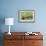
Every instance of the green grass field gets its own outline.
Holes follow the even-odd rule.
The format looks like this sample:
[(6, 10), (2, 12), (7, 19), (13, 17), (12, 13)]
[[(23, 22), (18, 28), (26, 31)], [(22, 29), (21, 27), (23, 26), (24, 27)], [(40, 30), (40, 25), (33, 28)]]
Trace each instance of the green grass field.
[(32, 20), (33, 18), (33, 13), (31, 12), (21, 12), (21, 19), (24, 20)]

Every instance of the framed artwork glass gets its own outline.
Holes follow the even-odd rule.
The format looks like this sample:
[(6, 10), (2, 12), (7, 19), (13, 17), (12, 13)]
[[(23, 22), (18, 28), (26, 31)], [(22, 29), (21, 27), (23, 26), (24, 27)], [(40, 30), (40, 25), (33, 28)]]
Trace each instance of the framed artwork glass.
[(21, 22), (27, 23), (30, 22), (35, 22), (35, 10), (19, 10), (18, 15), (18, 21)]

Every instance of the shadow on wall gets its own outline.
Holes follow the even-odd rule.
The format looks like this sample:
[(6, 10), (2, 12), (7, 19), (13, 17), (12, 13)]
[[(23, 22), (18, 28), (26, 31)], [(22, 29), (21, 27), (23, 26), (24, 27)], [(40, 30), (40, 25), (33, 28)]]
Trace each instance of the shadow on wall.
[(5, 21), (5, 17), (4, 16), (0, 16), (0, 33), (2, 32), (1, 28), (2, 30), (2, 25), (4, 25)]
[(0, 46), (3, 46), (3, 38), (4, 40), (3, 35), (4, 33), (2, 31), (2, 26), (5, 22), (5, 17), (4, 16), (0, 16)]

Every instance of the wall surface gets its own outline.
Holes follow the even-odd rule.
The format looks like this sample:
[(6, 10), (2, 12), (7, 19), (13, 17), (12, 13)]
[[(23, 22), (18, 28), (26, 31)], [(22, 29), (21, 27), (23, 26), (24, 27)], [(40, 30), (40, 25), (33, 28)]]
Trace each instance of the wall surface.
[[(18, 0), (20, 1), (16, 0), (1, 0), (1, 12), (0, 17), (6, 17), (4, 18), (9, 17), (13, 17), (15, 20), (14, 26), (11, 27), (11, 31), (39, 31), (43, 32), (46, 31), (46, 20), (45, 22), (46, 18), (46, 1), (44, 0)], [(18, 20), (18, 11), (21, 10), (25, 10), (23, 9), (30, 10), (35, 10), (35, 23), (19, 23)], [(8, 28), (4, 23), (1, 27), (2, 32), (8, 31)]]
[[(0, 8), (1, 11), (0, 18), (3, 17), (1, 18), (6, 17), (4, 18), (9, 17), (13, 17), (15, 19), (15, 23), (14, 24), (11, 28), (11, 31), (14, 31), (12, 32), (17, 31), (23, 31), (21, 32), (26, 31), (32, 32), (30, 31), (36, 31), (45, 32), (46, 30), (46, 0), (1, 0), (1, 10)], [(18, 11), (21, 10), (25, 10), (23, 9), (30, 10), (35, 10), (35, 23), (19, 23), (18, 20)], [(1, 27), (2, 32), (8, 31), (8, 25), (7, 27), (4, 23)]]

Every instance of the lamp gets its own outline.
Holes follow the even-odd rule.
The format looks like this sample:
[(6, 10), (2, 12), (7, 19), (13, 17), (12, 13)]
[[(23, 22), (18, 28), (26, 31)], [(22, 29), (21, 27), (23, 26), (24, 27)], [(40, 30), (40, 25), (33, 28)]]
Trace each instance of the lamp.
[(9, 30), (8, 34), (11, 35), (10, 30), (10, 25), (14, 25), (14, 18), (5, 18), (5, 25), (9, 25)]

